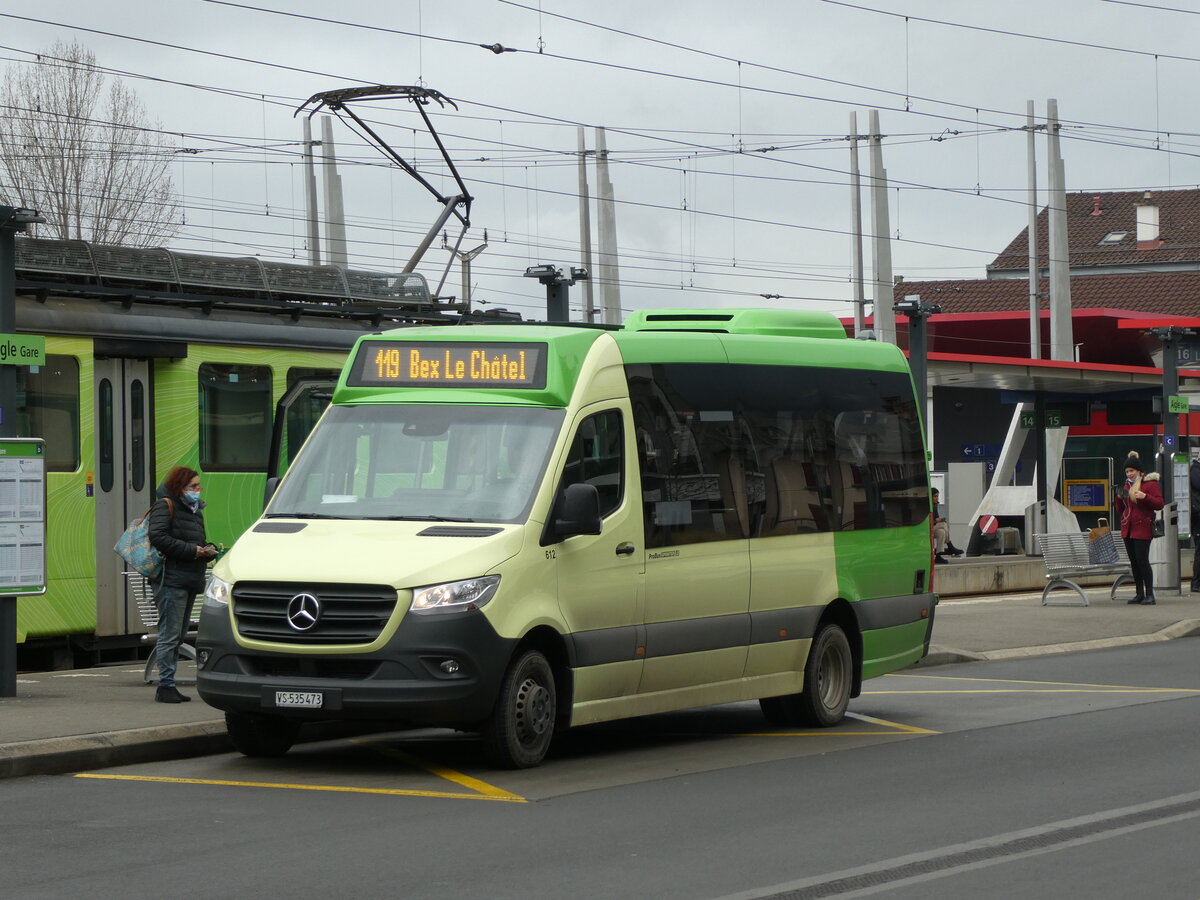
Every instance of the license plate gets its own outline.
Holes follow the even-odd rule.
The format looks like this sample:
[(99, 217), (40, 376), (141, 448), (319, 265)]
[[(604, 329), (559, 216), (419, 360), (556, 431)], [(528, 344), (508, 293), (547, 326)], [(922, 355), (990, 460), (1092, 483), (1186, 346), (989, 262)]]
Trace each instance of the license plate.
[(275, 707), (282, 707), (317, 709), (322, 708), (323, 702), (323, 694), (318, 692), (275, 691)]

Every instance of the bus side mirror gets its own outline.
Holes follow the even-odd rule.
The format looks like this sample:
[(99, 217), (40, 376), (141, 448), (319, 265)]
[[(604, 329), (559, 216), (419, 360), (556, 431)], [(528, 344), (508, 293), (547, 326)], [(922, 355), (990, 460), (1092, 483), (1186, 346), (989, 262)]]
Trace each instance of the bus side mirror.
[(263, 503), (263, 508), (265, 509), (274, 495), (280, 481), (278, 476), (267, 477), (264, 490)]
[(599, 535), (602, 530), (598, 490), (593, 484), (576, 483), (567, 486), (557, 499), (552, 514), (552, 527), (547, 530), (543, 544), (557, 542), (576, 535), (584, 534)]

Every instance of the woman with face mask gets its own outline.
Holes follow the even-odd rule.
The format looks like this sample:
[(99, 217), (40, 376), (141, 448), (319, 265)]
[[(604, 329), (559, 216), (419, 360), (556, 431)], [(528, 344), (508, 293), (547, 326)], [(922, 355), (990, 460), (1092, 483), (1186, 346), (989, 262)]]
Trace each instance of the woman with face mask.
[(154, 601), (159, 613), (158, 638), (155, 652), (159, 671), (159, 685), (154, 699), (159, 702), (176, 703), (190, 701), (190, 697), (180, 693), (175, 685), (179, 646), (186, 633), (195, 596), (204, 591), (207, 562), (217, 554), (216, 548), (207, 542), (202, 511), (200, 475), (190, 467), (176, 466), (170, 470), (157, 492), (158, 498), (150, 512), (148, 531), (150, 542), (164, 557), (163, 572), (155, 586)]
[(1147, 473), (1136, 451), (1131, 451), (1124, 464), (1126, 479), (1123, 486), (1118, 488), (1115, 500), (1115, 513), (1120, 525), (1120, 533), (1126, 547), (1137, 592), (1127, 604), (1156, 605), (1153, 583), (1153, 571), (1149, 557), (1156, 512), (1164, 507), (1164, 499), (1158, 483), (1159, 473)]

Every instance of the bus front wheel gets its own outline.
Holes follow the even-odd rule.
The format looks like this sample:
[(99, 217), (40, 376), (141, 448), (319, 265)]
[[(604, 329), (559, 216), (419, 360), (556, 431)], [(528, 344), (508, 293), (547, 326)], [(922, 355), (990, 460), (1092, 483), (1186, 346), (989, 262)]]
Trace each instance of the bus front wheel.
[(848, 706), (853, 683), (853, 657), (847, 637), (841, 627), (835, 624), (826, 624), (814, 637), (805, 667), (803, 692), (798, 694), (760, 699), (760, 706), (764, 715), (772, 724), (782, 727), (798, 726), (831, 727), (841, 722)]
[(506, 672), (494, 711), (485, 723), (481, 734), (485, 755), (492, 764), (506, 768), (526, 768), (538, 765), (546, 755), (554, 732), (557, 699), (553, 671), (545, 656), (536, 650), (530, 650), (521, 655)]

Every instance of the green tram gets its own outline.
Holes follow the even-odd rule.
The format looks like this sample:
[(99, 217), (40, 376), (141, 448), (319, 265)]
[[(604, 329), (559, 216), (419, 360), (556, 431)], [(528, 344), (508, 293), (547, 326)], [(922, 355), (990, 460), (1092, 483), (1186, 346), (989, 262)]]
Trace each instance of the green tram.
[(421, 275), (356, 272), (333, 266), (314, 267), (28, 238), (17, 239), (17, 330), (46, 337), (46, 365), (17, 369), (17, 435), (44, 438), (47, 458), (47, 589), (45, 595), (20, 598), (17, 619), (18, 659), (27, 667), (77, 665), (131, 656), (146, 631), (121, 560), (111, 549), (128, 522), (148, 510), (161, 479), (173, 464), (187, 464), (204, 474), (207, 531), (212, 540), (229, 546), (261, 514), (266, 477), (281, 473), (323, 410), (348, 351), (360, 335), (417, 322), (459, 322), (453, 306), (433, 303)]

